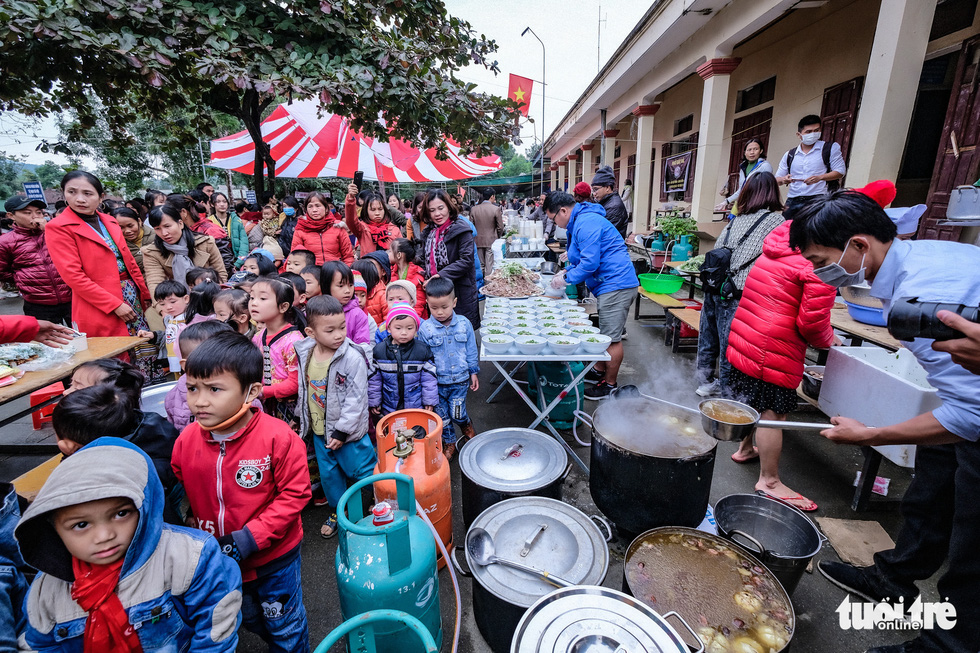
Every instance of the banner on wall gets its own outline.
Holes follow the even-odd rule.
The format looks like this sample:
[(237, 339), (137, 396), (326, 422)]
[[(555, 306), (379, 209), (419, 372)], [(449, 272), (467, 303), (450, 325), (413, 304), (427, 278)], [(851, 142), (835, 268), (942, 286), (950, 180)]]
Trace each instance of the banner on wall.
[(678, 192), (686, 192), (688, 187), (688, 182), (690, 175), (690, 171), (694, 150), (690, 150), (684, 153), (663, 158), (663, 184), (665, 193)]

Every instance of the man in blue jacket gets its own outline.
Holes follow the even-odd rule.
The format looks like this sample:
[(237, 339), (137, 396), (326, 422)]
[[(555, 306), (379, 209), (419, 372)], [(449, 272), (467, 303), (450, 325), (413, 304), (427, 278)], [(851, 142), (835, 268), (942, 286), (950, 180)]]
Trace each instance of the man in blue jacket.
[(608, 219), (602, 206), (588, 202), (576, 203), (572, 195), (562, 192), (548, 194), (543, 210), (558, 226), (566, 229), (568, 238), (567, 253), (569, 266), (563, 273), (556, 275), (552, 282), (555, 287), (585, 282), (596, 298), (600, 332), (612, 339), (609, 348), (610, 361), (596, 364), (595, 370), (599, 373), (598, 384), (584, 392), (588, 399), (596, 400), (607, 398), (617, 386), (617, 375), (623, 359), (622, 338), (630, 306), (637, 292), (638, 280), (623, 237)]

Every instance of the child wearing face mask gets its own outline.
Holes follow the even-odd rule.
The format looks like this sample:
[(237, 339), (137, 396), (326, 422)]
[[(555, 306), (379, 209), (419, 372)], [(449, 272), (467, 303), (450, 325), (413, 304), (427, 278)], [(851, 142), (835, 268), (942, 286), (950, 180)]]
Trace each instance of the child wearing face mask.
[(263, 355), (244, 335), (228, 332), (215, 335), (200, 345), (186, 360), (188, 406), (196, 419), (179, 436), (173, 452), (172, 467), (178, 479), (184, 484), (194, 524), (216, 537), (222, 552), (242, 568), (242, 613), (245, 626), (279, 651), (309, 651), (309, 631), (302, 593), (300, 547), (303, 537), (302, 511), (312, 497), (305, 444), (284, 422), (268, 414), (257, 412), (250, 405), (263, 389)]

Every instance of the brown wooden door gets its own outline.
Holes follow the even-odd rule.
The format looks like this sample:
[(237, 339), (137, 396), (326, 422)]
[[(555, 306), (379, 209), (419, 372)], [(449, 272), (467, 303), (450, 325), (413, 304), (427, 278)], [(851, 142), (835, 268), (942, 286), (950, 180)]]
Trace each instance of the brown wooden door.
[(980, 143), (980, 95), (978, 91), (980, 55), (980, 36), (965, 42), (960, 52), (948, 108), (927, 201), (928, 210), (920, 223), (918, 238), (946, 240), (958, 240), (962, 228), (953, 226), (939, 226), (940, 222), (945, 221), (951, 190), (957, 186), (976, 182), (980, 163), (980, 152), (977, 148)]
[[(773, 111), (771, 107), (737, 119), (733, 123), (728, 184), (728, 194), (733, 193), (738, 184), (739, 167), (743, 159), (745, 144), (754, 137), (762, 142), (764, 152), (769, 156), (768, 149), (769, 138)], [(776, 159), (774, 169), (778, 166), (778, 159)]]
[(835, 142), (840, 145), (845, 162), (849, 161), (849, 154), (863, 87), (863, 75), (825, 90), (821, 112), (822, 123), (821, 128), (822, 140), (826, 142)]

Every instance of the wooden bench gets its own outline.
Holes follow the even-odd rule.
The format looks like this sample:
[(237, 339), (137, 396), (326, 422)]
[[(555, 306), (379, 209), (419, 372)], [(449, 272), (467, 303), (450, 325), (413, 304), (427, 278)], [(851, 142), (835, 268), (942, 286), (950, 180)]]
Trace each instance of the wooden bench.
[[(668, 309), (683, 308), (687, 305), (670, 295), (664, 294), (652, 293), (641, 288), (638, 288), (638, 294), (636, 299), (634, 317), (635, 320), (655, 320), (666, 321), (666, 312)], [(664, 311), (659, 315), (652, 314), (646, 315), (640, 315), (640, 300), (646, 298), (658, 306)]]
[(668, 308), (667, 312), (671, 319), (666, 323), (667, 328), (665, 332), (665, 345), (670, 346), (674, 354), (683, 349), (697, 351), (697, 337), (683, 338), (680, 335), (681, 324), (686, 325), (698, 333), (700, 323), (701, 311), (685, 308)]

